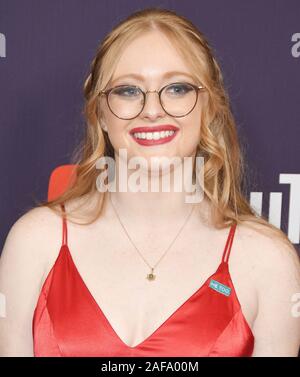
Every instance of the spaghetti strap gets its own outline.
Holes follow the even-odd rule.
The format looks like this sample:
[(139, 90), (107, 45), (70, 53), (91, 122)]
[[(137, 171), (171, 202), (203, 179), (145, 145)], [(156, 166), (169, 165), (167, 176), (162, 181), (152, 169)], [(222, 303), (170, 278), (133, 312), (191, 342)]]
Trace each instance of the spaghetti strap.
[(236, 227), (236, 223), (231, 225), (229, 233), (224, 250), (222, 258), (222, 263), (228, 263), (230, 253), (233, 240)]
[(62, 245), (68, 245), (67, 238), (68, 240), (67, 233), (68, 233), (67, 230), (67, 223), (65, 211), (65, 205), (63, 204), (61, 204), (61, 207), (63, 212), (62, 221), (63, 219), (63, 224), (62, 241)]

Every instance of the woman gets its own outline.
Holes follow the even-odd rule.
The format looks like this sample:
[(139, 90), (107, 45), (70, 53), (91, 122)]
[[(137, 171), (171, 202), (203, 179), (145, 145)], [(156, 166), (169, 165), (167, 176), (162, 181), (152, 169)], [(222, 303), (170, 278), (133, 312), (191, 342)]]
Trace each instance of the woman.
[[(297, 356), (300, 338), (300, 320), (295, 314), (293, 297), (300, 291), (300, 268), (298, 255), (285, 234), (254, 213), (241, 191), (243, 162), (229, 100), (224, 88), (221, 71), (205, 38), (190, 21), (167, 10), (151, 8), (135, 13), (115, 27), (102, 42), (93, 61), (84, 88), (87, 125), (85, 140), (74, 161), (77, 165), (76, 179), (70, 188), (60, 196), (29, 211), (14, 224), (8, 235), (1, 258), (1, 290), (5, 295), (7, 303), (7, 317), (1, 320), (1, 355), (68, 356)], [(101, 191), (98, 184), (99, 172), (105, 173), (107, 166), (97, 169), (96, 164), (102, 156), (111, 157), (116, 163), (116, 171), (125, 173), (132, 178), (137, 171), (125, 164), (122, 150), (127, 152), (127, 159), (139, 158), (143, 161), (139, 179), (149, 178), (154, 186), (163, 176), (172, 182), (169, 192), (129, 190), (129, 179), (125, 190)], [(149, 170), (149, 163), (154, 156), (163, 162), (163, 158), (193, 158), (194, 177), (196, 156), (204, 159), (203, 201), (186, 201), (188, 189), (175, 191), (175, 173), (183, 167), (178, 161), (169, 171), (167, 165)]]

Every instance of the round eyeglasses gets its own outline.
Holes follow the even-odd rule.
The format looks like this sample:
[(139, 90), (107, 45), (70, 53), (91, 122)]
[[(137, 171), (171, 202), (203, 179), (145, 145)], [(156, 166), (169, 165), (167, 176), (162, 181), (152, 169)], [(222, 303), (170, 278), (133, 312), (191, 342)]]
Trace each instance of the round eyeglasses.
[(160, 103), (164, 111), (169, 115), (173, 117), (183, 117), (189, 114), (194, 108), (197, 102), (199, 90), (205, 90), (203, 85), (198, 86), (190, 83), (182, 82), (177, 82), (166, 85), (158, 91), (157, 90), (144, 92), (142, 89), (134, 85), (121, 85), (108, 89), (104, 91), (100, 91), (99, 95), (105, 95), (109, 109), (117, 117), (121, 119), (128, 120), (135, 118), (143, 111), (145, 105), (147, 93), (155, 92), (158, 93)]

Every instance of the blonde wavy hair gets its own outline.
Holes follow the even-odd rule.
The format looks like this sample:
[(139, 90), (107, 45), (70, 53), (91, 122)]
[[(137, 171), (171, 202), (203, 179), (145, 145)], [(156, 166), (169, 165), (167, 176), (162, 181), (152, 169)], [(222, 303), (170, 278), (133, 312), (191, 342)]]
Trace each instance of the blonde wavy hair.
[[(201, 126), (201, 138), (198, 145), (197, 154), (204, 157), (204, 196), (209, 199), (211, 206), (211, 217), (213, 225), (217, 228), (227, 227), (234, 223), (239, 224), (243, 222), (248, 225), (260, 224), (264, 226), (260, 228), (271, 232), (289, 245), (294, 247), (285, 233), (271, 224), (263, 215), (258, 216), (251, 207), (242, 191), (243, 184), (245, 179), (245, 163), (239, 143), (236, 127), (228, 95), (225, 89), (221, 69), (205, 36), (194, 26), (192, 22), (170, 10), (155, 7), (137, 11), (119, 23), (107, 34), (98, 47), (94, 58), (91, 63), (90, 70), (84, 83), (84, 92), (85, 102), (83, 112), (86, 122), (85, 137), (72, 155), (70, 163), (77, 165), (75, 182), (67, 191), (54, 200), (39, 202), (38, 206), (45, 206), (62, 215), (60, 205), (70, 200), (87, 197), (97, 190), (95, 182), (100, 170), (96, 168), (96, 160), (103, 156), (109, 156), (114, 158), (114, 150), (106, 133), (100, 126), (102, 113), (99, 98), (100, 91), (106, 88), (112, 76), (119, 58), (126, 47), (134, 38), (139, 37), (144, 33), (156, 30), (167, 36), (177, 50), (189, 65), (199, 83), (203, 84), (208, 92), (208, 104), (202, 113)], [(88, 222), (80, 223), (84, 225), (91, 224), (101, 215), (104, 200), (106, 193), (98, 193), (98, 200), (93, 218)]]

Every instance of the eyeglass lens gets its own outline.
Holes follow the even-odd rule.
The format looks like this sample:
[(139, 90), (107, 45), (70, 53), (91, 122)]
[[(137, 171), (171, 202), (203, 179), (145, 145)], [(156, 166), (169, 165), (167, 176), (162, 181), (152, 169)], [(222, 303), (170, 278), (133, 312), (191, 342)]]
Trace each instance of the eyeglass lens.
[[(127, 119), (133, 118), (141, 112), (144, 104), (144, 95), (139, 87), (131, 85), (120, 85), (111, 90), (108, 96), (108, 103), (111, 110), (114, 114), (120, 118)], [(174, 83), (165, 87), (161, 93), (161, 105), (166, 112), (172, 116), (177, 117), (183, 116), (192, 110), (197, 100), (197, 93), (195, 88), (191, 85), (187, 83)]]

